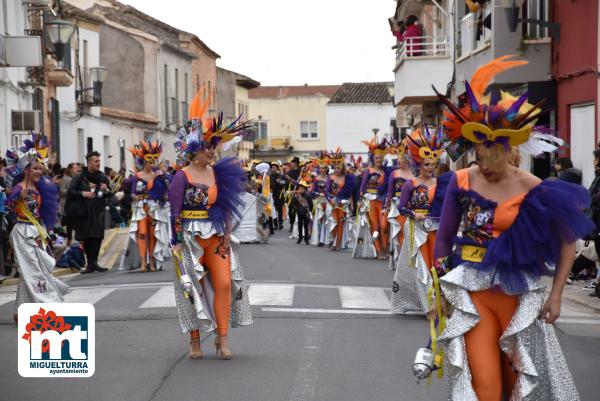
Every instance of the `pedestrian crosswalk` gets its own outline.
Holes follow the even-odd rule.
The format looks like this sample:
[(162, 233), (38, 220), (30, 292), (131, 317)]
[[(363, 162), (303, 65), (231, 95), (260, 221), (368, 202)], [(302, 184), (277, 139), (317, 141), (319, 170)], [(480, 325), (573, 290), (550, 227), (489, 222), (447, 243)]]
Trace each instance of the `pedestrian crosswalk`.
[[(380, 287), (346, 286), (314, 284), (251, 282), (248, 286), (248, 293), (251, 305), (264, 313), (312, 314), (316, 316), (326, 314), (353, 315), (389, 315), (391, 290)], [(175, 308), (174, 288), (172, 282), (121, 284), (79, 287), (73, 286), (65, 298), (65, 302), (76, 303), (90, 303), (96, 305), (97, 310), (102, 310), (109, 314), (114, 308), (153, 311)], [(568, 324), (578, 324), (600, 325), (600, 313), (581, 312), (580, 308), (564, 305), (559, 323)], [(0, 290), (0, 308), (13, 308), (15, 297), (15, 287)], [(123, 303), (123, 299), (132, 300)], [(111, 298), (117, 299), (111, 302)]]
[[(264, 283), (254, 282), (248, 284), (248, 293), (251, 305), (261, 307), (268, 311), (268, 307), (302, 308), (306, 303), (299, 294), (298, 288), (308, 288), (318, 291), (312, 295), (324, 300), (322, 305), (318, 305), (320, 310), (333, 312), (342, 309), (352, 311), (362, 310), (369, 311), (388, 311), (390, 307), (390, 297), (386, 289), (377, 287), (362, 287), (282, 283)], [(96, 305), (123, 291), (137, 291), (145, 294), (145, 299), (137, 305), (128, 305), (140, 309), (165, 308), (175, 308), (175, 301), (173, 284), (168, 282), (152, 283), (89, 287), (73, 287), (65, 297), (65, 302), (75, 303), (84, 302)], [(14, 289), (0, 292), (0, 306), (14, 302), (15, 297)]]

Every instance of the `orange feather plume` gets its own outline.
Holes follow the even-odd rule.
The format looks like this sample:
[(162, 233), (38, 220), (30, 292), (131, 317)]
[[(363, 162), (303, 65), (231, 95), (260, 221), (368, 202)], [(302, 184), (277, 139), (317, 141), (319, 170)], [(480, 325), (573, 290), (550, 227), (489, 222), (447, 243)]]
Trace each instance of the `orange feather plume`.
[(202, 119), (208, 109), (210, 97), (209, 99), (208, 97), (203, 101), (199, 91), (193, 99), (189, 107), (189, 111), (188, 115), (190, 120), (198, 119)]
[(487, 87), (495, 76), (504, 71), (517, 67), (528, 64), (528, 61), (523, 60), (513, 61), (507, 61), (507, 60), (516, 56), (513, 55), (506, 55), (497, 58), (491, 62), (478, 68), (474, 73), (470, 81), (470, 85), (479, 103)]

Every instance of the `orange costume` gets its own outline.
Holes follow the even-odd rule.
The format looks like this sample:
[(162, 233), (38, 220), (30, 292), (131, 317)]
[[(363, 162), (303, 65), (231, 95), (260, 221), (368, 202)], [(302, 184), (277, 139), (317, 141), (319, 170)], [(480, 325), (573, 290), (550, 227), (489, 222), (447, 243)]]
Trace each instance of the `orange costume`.
[[(439, 343), (431, 351), (444, 349), (451, 401), (475, 400), (479, 401), (524, 400), (573, 401), (579, 397), (552, 326), (539, 318), (547, 295), (540, 276), (554, 276), (554, 267), (571, 268), (559, 264), (563, 247), (588, 234), (594, 225), (582, 212), (589, 207), (589, 194), (585, 188), (557, 180), (542, 181), (525, 192), (499, 203), (483, 196), (472, 188), (471, 179), (479, 171), (477, 166), (453, 174), (446, 192), (435, 247), (434, 277), (440, 277), (438, 288), (452, 306), (452, 313), (446, 324), (438, 303)], [(466, 104), (459, 109), (442, 95), (437, 96), (449, 107), (444, 124), (451, 143), (447, 150), (451, 157), (457, 157), (474, 144), (479, 144), (478, 151), (507, 152), (516, 146), (535, 155), (539, 149), (548, 149), (553, 137), (544, 133), (535, 133), (535, 122), (542, 109), (528, 103), (526, 93), (519, 98), (494, 90), (484, 96), (488, 85), (497, 73), (526, 63), (521, 61), (507, 61), (512, 56), (505, 56), (477, 69), (470, 83), (466, 82)], [(545, 143), (535, 143), (542, 136)]]

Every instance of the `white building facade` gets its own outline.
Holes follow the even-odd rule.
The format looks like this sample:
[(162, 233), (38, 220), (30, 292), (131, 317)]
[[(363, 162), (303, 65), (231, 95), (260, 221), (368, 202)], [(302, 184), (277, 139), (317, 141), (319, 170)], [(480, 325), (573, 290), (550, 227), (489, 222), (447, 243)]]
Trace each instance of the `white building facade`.
[(394, 136), (393, 128), (396, 110), (392, 102), (393, 98), (393, 82), (382, 82), (380, 83), (345, 83), (332, 97), (326, 107), (327, 141), (327, 149), (331, 150), (340, 147), (348, 154), (360, 155), (367, 153), (368, 149), (361, 141), (373, 139), (374, 129), (380, 138)]

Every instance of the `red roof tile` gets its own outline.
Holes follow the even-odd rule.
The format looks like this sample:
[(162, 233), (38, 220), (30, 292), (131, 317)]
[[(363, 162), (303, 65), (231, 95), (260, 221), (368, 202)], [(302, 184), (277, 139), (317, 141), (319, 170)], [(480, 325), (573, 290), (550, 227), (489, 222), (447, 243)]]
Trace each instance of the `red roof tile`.
[(305, 97), (321, 95), (330, 98), (340, 87), (340, 85), (320, 85), (314, 86), (305, 85), (301, 86), (262, 86), (249, 91), (249, 98), (274, 98), (297, 97)]

